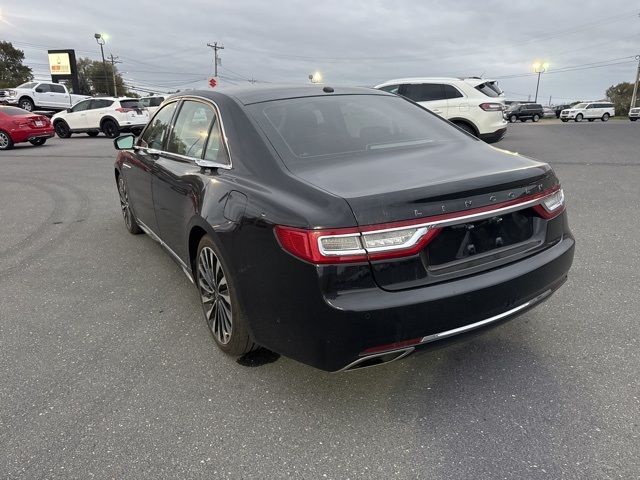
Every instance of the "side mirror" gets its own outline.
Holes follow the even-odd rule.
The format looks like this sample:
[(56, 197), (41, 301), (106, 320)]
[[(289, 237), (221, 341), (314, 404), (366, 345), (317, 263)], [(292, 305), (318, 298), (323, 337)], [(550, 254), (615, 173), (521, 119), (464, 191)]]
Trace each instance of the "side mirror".
[(120, 150), (129, 150), (133, 149), (134, 145), (135, 137), (133, 134), (126, 134), (121, 136), (120, 136), (114, 140), (114, 145), (115, 149)]
[(72, 113), (72, 108), (67, 108), (66, 111), (68, 113)]

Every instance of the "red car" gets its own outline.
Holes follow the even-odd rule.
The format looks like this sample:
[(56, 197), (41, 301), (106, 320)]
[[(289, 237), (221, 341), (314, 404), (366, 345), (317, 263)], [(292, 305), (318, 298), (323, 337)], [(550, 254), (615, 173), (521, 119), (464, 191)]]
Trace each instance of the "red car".
[(12, 148), (15, 143), (29, 142), (35, 146), (43, 145), (47, 139), (54, 136), (54, 128), (48, 118), (42, 115), (33, 114), (20, 108), (8, 106), (0, 106), (0, 150), (7, 150)]

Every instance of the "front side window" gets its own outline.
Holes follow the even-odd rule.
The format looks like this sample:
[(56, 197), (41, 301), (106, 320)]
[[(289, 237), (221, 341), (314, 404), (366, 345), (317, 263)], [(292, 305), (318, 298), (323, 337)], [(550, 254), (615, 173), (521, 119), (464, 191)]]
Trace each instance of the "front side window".
[(55, 93), (66, 93), (66, 92), (65, 88), (61, 85), (50, 85), (51, 91)]
[(249, 107), (253, 114), (264, 129), (269, 139), (285, 162), (303, 162), (318, 161), (322, 158), (349, 155), (369, 156), (406, 148), (426, 148), (435, 142), (467, 141), (467, 137), (449, 126), (445, 121), (417, 106), (399, 97), (379, 95), (342, 95), (333, 97), (310, 97), (266, 102)]
[(212, 107), (204, 103), (191, 100), (185, 100), (180, 109), (170, 136), (166, 150), (169, 152), (184, 156), (196, 158), (202, 158), (203, 151), (208, 135), (211, 126), (215, 118), (215, 113)]
[(177, 105), (176, 101), (165, 106), (159, 110), (145, 130), (139, 141), (139, 145), (148, 148), (156, 150), (162, 150), (165, 138), (166, 138), (169, 127)]
[(44, 93), (51, 92), (51, 86), (48, 84), (41, 84), (36, 88), (36, 92), (40, 93)]
[(87, 110), (90, 109), (91, 100), (85, 100), (78, 103), (72, 107), (72, 112), (74, 113)]
[(404, 89), (402, 95), (416, 102), (432, 101), (437, 100), (441, 100), (445, 98), (445, 96), (442, 84), (433, 84), (425, 83), (423, 84), (408, 84), (404, 85)]

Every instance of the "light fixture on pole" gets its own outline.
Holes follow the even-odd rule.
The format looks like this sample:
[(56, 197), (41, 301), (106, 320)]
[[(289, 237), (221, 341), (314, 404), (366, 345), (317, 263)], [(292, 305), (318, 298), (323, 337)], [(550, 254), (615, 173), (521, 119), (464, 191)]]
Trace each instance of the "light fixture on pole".
[[(108, 76), (106, 64), (103, 47), (107, 36), (99, 33), (94, 33), (94, 37), (96, 41), (100, 46), (103, 65), (104, 77), (104, 81), (106, 93), (108, 94), (107, 80)], [(115, 91), (113, 96), (117, 96)]]
[(541, 73), (546, 72), (549, 66), (549, 62), (538, 62), (536, 61), (532, 66), (534, 72), (538, 74), (536, 90), (535, 98), (534, 103), (537, 103), (537, 101), (540, 79)]
[(322, 76), (320, 72), (318, 71), (317, 71), (314, 73), (309, 75), (309, 77), (308, 77), (312, 84), (313, 83), (321, 83), (322, 81)]

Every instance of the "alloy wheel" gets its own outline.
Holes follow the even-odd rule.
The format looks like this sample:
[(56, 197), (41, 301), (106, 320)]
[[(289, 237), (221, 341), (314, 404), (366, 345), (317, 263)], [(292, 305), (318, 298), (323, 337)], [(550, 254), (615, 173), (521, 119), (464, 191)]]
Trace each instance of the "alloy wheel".
[(118, 181), (118, 188), (121, 206), (122, 212), (127, 229), (131, 230), (133, 220), (131, 211), (129, 203), (128, 195), (125, 184), (124, 180), (121, 176)]
[(20, 108), (30, 112), (32, 111), (32, 105), (30, 101), (25, 101), (27, 100), (20, 102)]
[(233, 320), (230, 292), (222, 264), (212, 248), (205, 246), (200, 252), (198, 260), (198, 286), (205, 315), (208, 325), (216, 340), (221, 344), (227, 344), (231, 339)]
[(10, 145), (10, 141), (8, 135), (4, 132), (0, 132), (0, 149), (6, 149)]

